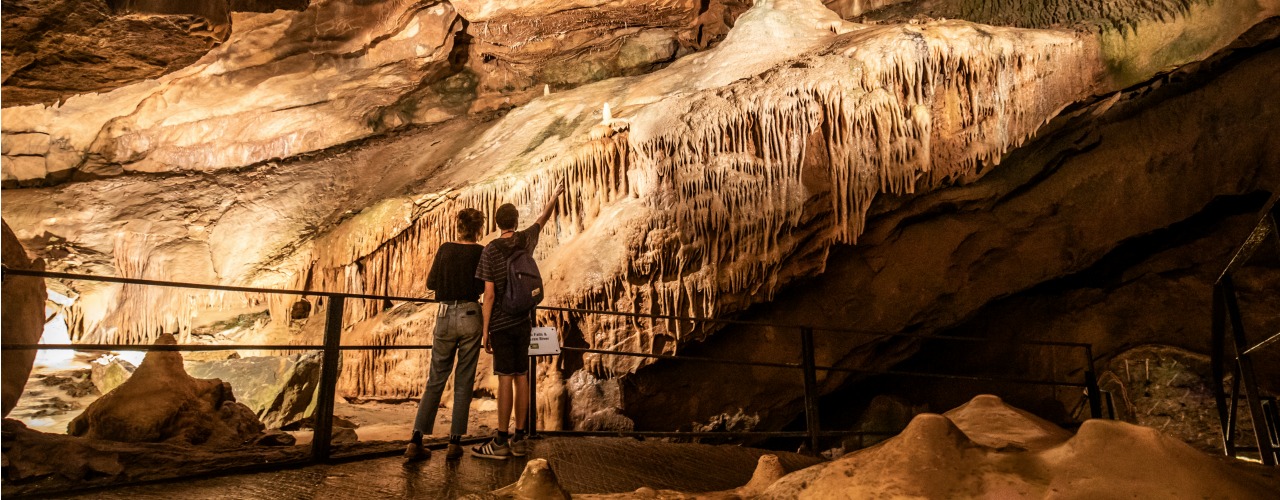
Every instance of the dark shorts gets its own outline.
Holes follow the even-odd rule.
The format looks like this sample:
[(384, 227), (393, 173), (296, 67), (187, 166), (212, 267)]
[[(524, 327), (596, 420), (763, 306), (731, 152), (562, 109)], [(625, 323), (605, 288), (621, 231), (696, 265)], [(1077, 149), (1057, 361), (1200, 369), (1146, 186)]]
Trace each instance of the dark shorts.
[(509, 376), (526, 374), (528, 370), (529, 359), (528, 352), (530, 343), (532, 326), (529, 322), (500, 330), (490, 332), (490, 342), (492, 346), (493, 365), (495, 375), (504, 375)]

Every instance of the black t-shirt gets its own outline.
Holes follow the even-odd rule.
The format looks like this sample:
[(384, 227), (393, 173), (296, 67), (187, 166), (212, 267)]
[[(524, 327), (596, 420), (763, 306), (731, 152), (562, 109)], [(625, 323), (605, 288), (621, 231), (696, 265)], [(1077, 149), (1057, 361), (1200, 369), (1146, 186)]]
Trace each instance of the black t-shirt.
[(445, 242), (438, 250), (429, 273), (427, 284), (428, 289), (436, 291), (436, 299), (444, 301), (462, 300), (469, 301), (477, 301), (484, 290), (484, 282), (475, 276), (475, 271), (480, 260), (484, 247), (478, 244), (465, 244)]
[(535, 223), (525, 229), (517, 232), (510, 238), (498, 238), (492, 241), (485, 247), (479, 264), (476, 270), (475, 277), (486, 281), (494, 282), (495, 296), (495, 303), (491, 313), (489, 328), (490, 332), (518, 325), (529, 321), (528, 315), (514, 316), (503, 311), (500, 306), (507, 284), (507, 260), (517, 245), (523, 243), (527, 251), (531, 252), (536, 248), (541, 230), (541, 225)]

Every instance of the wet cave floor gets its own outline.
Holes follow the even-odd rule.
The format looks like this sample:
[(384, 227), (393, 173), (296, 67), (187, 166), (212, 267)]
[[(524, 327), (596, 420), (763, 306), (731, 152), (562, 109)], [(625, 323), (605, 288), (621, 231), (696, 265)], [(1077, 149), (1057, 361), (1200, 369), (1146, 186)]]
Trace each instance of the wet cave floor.
[(818, 463), (820, 459), (796, 454), (727, 445), (710, 445), (637, 440), (625, 438), (555, 438), (534, 439), (528, 456), (496, 461), (467, 455), (455, 460), (446, 460), (442, 449), (434, 450), (429, 459), (407, 463), (398, 456), (267, 472), (188, 479), (88, 491), (55, 498), (138, 499), (158, 498), (219, 499), (416, 498), (457, 498), (470, 495), (486, 498), (494, 490), (518, 481), (528, 459), (545, 458), (563, 486), (573, 494), (630, 492), (642, 487), (690, 492), (728, 490), (747, 483), (761, 455), (776, 454), (787, 471), (793, 471)]

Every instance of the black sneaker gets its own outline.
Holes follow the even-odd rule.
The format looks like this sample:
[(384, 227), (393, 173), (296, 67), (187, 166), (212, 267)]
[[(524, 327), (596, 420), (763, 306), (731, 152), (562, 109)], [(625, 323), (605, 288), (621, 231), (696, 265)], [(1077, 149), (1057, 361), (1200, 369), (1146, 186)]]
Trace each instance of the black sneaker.
[(509, 446), (512, 456), (521, 457), (526, 456), (528, 452), (528, 441), (526, 437), (521, 439), (511, 439), (509, 442)]
[(498, 444), (498, 440), (494, 439), (481, 445), (472, 448), (472, 455), (478, 457), (503, 460), (509, 459), (512, 455), (511, 449), (507, 443)]

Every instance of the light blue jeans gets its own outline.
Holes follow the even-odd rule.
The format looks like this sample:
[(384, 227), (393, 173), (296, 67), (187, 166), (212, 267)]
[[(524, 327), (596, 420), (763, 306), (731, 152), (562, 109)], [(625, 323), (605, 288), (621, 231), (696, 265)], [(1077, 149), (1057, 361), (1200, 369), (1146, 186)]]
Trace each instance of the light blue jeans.
[(431, 367), (426, 388), (422, 396), (413, 429), (424, 435), (432, 435), (439, 405), (450, 371), (454, 371), (455, 379), (451, 431), (452, 435), (465, 435), (467, 428), (482, 334), (482, 316), (480, 303), (475, 302), (458, 302), (455, 306), (441, 302), (432, 343)]

